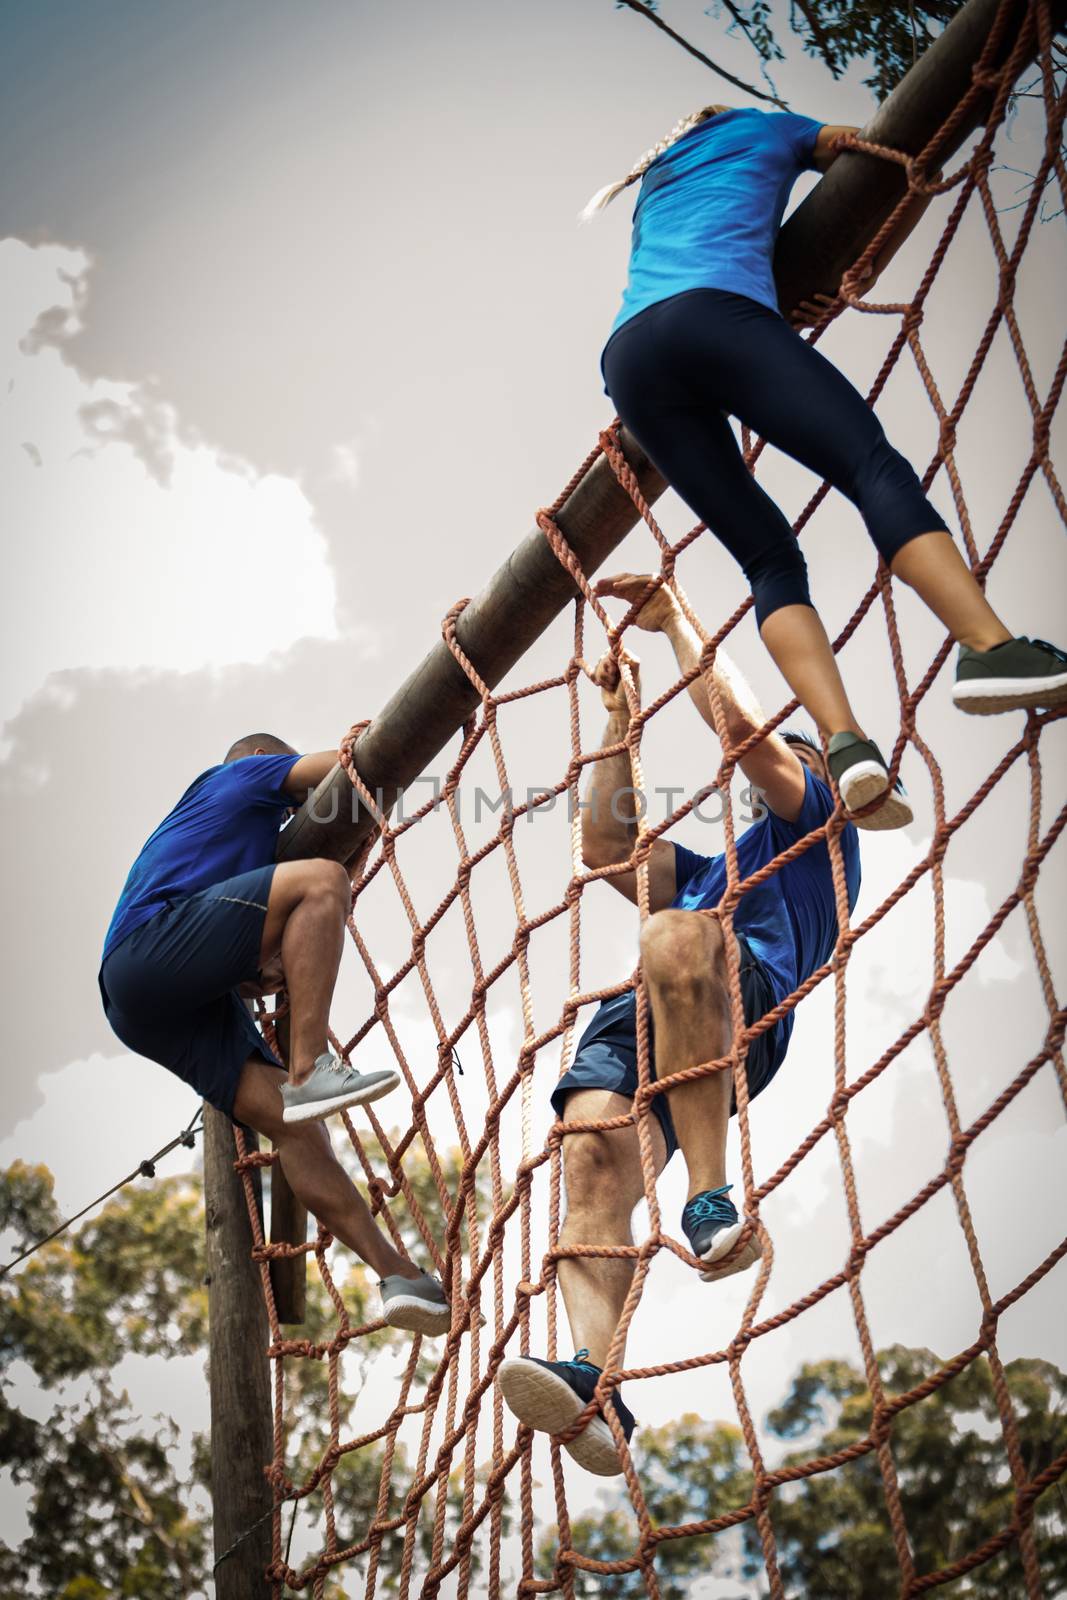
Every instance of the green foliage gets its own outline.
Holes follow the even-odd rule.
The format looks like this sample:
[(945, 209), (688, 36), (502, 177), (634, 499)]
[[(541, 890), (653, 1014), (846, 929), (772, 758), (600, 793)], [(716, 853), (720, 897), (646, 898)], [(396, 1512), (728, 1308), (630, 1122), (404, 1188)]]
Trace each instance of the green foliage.
[[(116, 1396), (105, 1381), (99, 1381), (80, 1405), (58, 1408), (47, 1422), (22, 1432), (17, 1453), (4, 1454), (15, 1483), (31, 1483), (30, 1535), (18, 1553), (18, 1562), (44, 1593), (68, 1599), (115, 1596), (175, 1600), (201, 1593), (206, 1553), (206, 1523), (188, 1511), (189, 1487), (176, 1473), (170, 1457), (178, 1442), (177, 1428), (169, 1420), (147, 1432), (137, 1426), (125, 1395)], [(0, 1409), (10, 1417), (12, 1409), (0, 1397)]]
[[(160, 1357), (204, 1352), (206, 1332), (200, 1189), (192, 1178), (176, 1178), (124, 1192), (88, 1223), (44, 1247), (0, 1287), (0, 1461), (16, 1484), (29, 1486), (30, 1535), (16, 1551), (0, 1546), (0, 1600), (38, 1593), (66, 1600), (185, 1600), (207, 1592), (206, 1443), (196, 1439), (188, 1477), (176, 1467), (179, 1431), (171, 1419), (138, 1419), (112, 1381), (112, 1370), (130, 1352)], [(892, 1449), (917, 1568), (922, 1572), (953, 1562), (1011, 1521), (1013, 1496), (988, 1364), (982, 1359), (893, 1421)], [(772, 1509), (783, 1575), (789, 1594), (855, 1600), (897, 1591), (898, 1574), (877, 1458), (872, 1451), (836, 1471), (809, 1476), (776, 1492)], [(634, 1457), (654, 1526), (704, 1520), (746, 1504), (753, 1482), (738, 1428), (687, 1414), (671, 1424), (638, 1432)], [(802, 1366), (767, 1421), (791, 1462), (804, 1463), (863, 1439), (870, 1427), (871, 1403), (862, 1374), (844, 1360), (826, 1360)], [(1067, 1380), (1051, 1363), (1020, 1359), (1007, 1368), (1025, 1471), (1034, 1476), (1067, 1447)], [(693, 1538), (662, 1541), (656, 1563), (664, 1600), (684, 1600), (710, 1571), (750, 1593), (762, 1574), (761, 1554), (751, 1521), (714, 1542)], [(328, 1367), (326, 1360), (290, 1362), (287, 1371), (288, 1465), (298, 1483), (311, 1475), (329, 1441)], [(344, 1456), (332, 1476), (338, 1533), (344, 1542), (360, 1543), (377, 1512), (384, 1441)], [(27, 1244), (44, 1236), (57, 1221), (48, 1171), (18, 1163), (0, 1175), (0, 1215), (10, 1233)], [(359, 1436), (361, 1394), (373, 1387), (376, 1362), (407, 1345), (407, 1335), (385, 1330), (350, 1344), (341, 1359), (339, 1436)], [(638, 1532), (626, 1494), (615, 1488), (603, 1509), (573, 1519), (574, 1544), (587, 1555), (609, 1561), (630, 1556)], [(1036, 1504), (1035, 1528), (1049, 1592), (1067, 1591), (1062, 1489), (1055, 1485)], [(999, 1600), (1024, 1589), (1018, 1554), (1011, 1548), (954, 1587), (961, 1600)], [(879, 1357), (888, 1394), (910, 1390), (939, 1366), (931, 1352), (893, 1347)], [(27, 1362), (43, 1389), (57, 1389), (59, 1404), (40, 1422), (12, 1404), (9, 1365)], [(337, 1329), (336, 1309), (313, 1267), (309, 1272), (307, 1322), (291, 1335), (324, 1344)], [(405, 1170), (436, 1238), (444, 1224), (433, 1175), (416, 1145), (406, 1153)], [(377, 1307), (366, 1272), (353, 1262), (339, 1284), (352, 1326), (376, 1319)], [(600, 1577), (578, 1572), (576, 1594), (624, 1599), (644, 1592), (640, 1573)], [(385, 1513), (397, 1517), (412, 1482), (413, 1464), (398, 1446)], [(449, 1478), (444, 1524), (446, 1551), (463, 1516), (463, 1468)], [(403, 1535), (383, 1540), (379, 1570), (382, 1593), (396, 1592)], [(429, 1562), (433, 1537), (433, 1494), (429, 1495), (417, 1533), (419, 1566)], [(408, 1248), (425, 1260), (408, 1205), (392, 1202)], [(323, 1600), (341, 1600), (354, 1576), (350, 1567), (326, 1582)], [(459, 1160), (453, 1152), (443, 1164), (448, 1192), (455, 1193)], [(538, 1568), (552, 1571), (556, 1542), (543, 1542)], [(491, 1197), (480, 1191), (474, 1200), (483, 1229)], [(298, 1515), (316, 1517), (322, 1499), (315, 1493)], [(385, 1173), (379, 1151), (370, 1152), (376, 1172)]]
[[(892, 1423), (892, 1450), (914, 1559), (919, 1573), (950, 1564), (1001, 1530), (1013, 1516), (1013, 1492), (988, 1363), (982, 1358), (918, 1405), (907, 1407)], [(825, 1600), (865, 1600), (898, 1592), (899, 1577), (877, 1457), (870, 1452), (834, 1471), (816, 1474), (777, 1491), (771, 1508), (786, 1593)], [(748, 1500), (752, 1482), (738, 1430), (687, 1415), (659, 1429), (642, 1429), (635, 1437), (634, 1458), (654, 1527), (712, 1518)], [(769, 1429), (782, 1440), (805, 1442), (784, 1457), (787, 1464), (803, 1464), (853, 1444), (869, 1433), (873, 1408), (862, 1374), (845, 1361), (829, 1359), (801, 1367), (782, 1403), (767, 1418)], [(1018, 1359), (1006, 1368), (1027, 1476), (1036, 1476), (1067, 1447), (1067, 1377), (1048, 1362)], [(707, 1573), (748, 1583), (763, 1577), (762, 1557), (752, 1522), (716, 1541), (670, 1540), (659, 1545), (657, 1571), (665, 1600), (683, 1600)], [(573, 1544), (583, 1554), (602, 1561), (625, 1559), (636, 1550), (638, 1530), (624, 1490), (616, 1489), (604, 1512), (572, 1519)], [(1067, 1546), (1062, 1488), (1055, 1485), (1036, 1502), (1035, 1532), (1049, 1593), (1067, 1592)], [(1013, 1547), (958, 1581), (952, 1592), (964, 1600), (997, 1600), (1026, 1591), (1018, 1551)], [(941, 1366), (932, 1352), (895, 1346), (880, 1354), (880, 1369), (888, 1395), (909, 1391)], [(578, 1572), (577, 1594), (625, 1600), (645, 1592), (639, 1573), (605, 1577)], [(540, 1550), (540, 1571), (552, 1570), (556, 1555), (556, 1530)]]
[[(193, 1490), (173, 1465), (179, 1432), (171, 1420), (145, 1422), (131, 1414), (127, 1397), (113, 1389), (110, 1372), (130, 1352), (165, 1357), (202, 1350), (206, 1336), (206, 1299), (203, 1287), (203, 1221), (199, 1186), (187, 1178), (174, 1178), (116, 1196), (94, 1219), (40, 1249), (17, 1274), (3, 1280), (0, 1296), (0, 1460), (17, 1484), (30, 1485), (29, 1536), (17, 1551), (0, 1547), (0, 1600), (37, 1592), (67, 1600), (185, 1600), (203, 1590), (207, 1544), (205, 1518), (188, 1510)], [(0, 1218), (24, 1246), (48, 1233), (58, 1221), (48, 1169), (17, 1163), (0, 1175)], [(77, 1400), (65, 1397), (44, 1422), (36, 1422), (12, 1405), (6, 1370), (15, 1359), (27, 1363), (44, 1390), (79, 1379)]]
[[(885, 97), (962, 6), (965, 0), (912, 0), (907, 6), (887, 5), (880, 0), (799, 0), (788, 9), (788, 26), (806, 53), (823, 63), (836, 80), (855, 63), (869, 69), (864, 82), (879, 100)], [(786, 58), (776, 25), (780, 29), (782, 9), (765, 0), (717, 0), (708, 11), (732, 33), (741, 33), (753, 48), (765, 76), (771, 64)], [(660, 11), (654, 0), (647, 9)]]
[[(677, 1421), (658, 1428), (644, 1427), (635, 1436), (634, 1459), (653, 1526), (674, 1526), (723, 1514), (743, 1506), (751, 1496), (752, 1479), (740, 1431), (736, 1426), (707, 1421), (693, 1414), (685, 1414)], [(632, 1556), (638, 1543), (638, 1526), (625, 1491), (615, 1491), (615, 1499), (603, 1514), (589, 1513), (572, 1519), (572, 1542), (583, 1555), (599, 1561), (616, 1561)], [(708, 1540), (697, 1538), (664, 1540), (657, 1552), (656, 1571), (663, 1600), (685, 1600), (693, 1584), (711, 1569)], [(626, 1600), (646, 1593), (640, 1572), (603, 1576), (576, 1570), (576, 1594), (608, 1600)], [(720, 1546), (713, 1569), (722, 1579), (739, 1576), (739, 1560)], [(555, 1560), (557, 1532), (554, 1528), (540, 1549), (540, 1570), (551, 1570)], [(754, 1553), (759, 1551), (750, 1525), (745, 1523), (740, 1539)]]
[(0, 1189), (0, 1233), (11, 1231), (15, 1235), (15, 1253), (23, 1251), (53, 1230), (62, 1221), (54, 1200), (52, 1173), (43, 1165), (32, 1166), (16, 1160), (8, 1170)]
[(811, 0), (792, 9), (793, 25), (802, 41), (805, 52), (823, 61), (836, 79), (855, 61), (871, 68), (864, 82), (880, 100), (886, 96), (962, 5), (964, 0), (915, 0), (907, 6), (887, 6), (876, 0)]
[[(901, 1412), (892, 1425), (892, 1450), (916, 1566), (920, 1572), (951, 1564), (1004, 1527), (1013, 1516), (1013, 1490), (988, 1363), (982, 1357), (924, 1401)], [(775, 1501), (775, 1526), (783, 1548), (783, 1576), (801, 1593), (820, 1591), (841, 1600), (863, 1600), (874, 1592), (893, 1592), (900, 1582), (877, 1461), (873, 1452), (837, 1472), (809, 1478)], [(800, 1461), (847, 1446), (868, 1433), (872, 1406), (861, 1376), (835, 1361), (802, 1367), (782, 1408), (771, 1415), (770, 1426), (781, 1435), (793, 1438), (805, 1423), (822, 1427), (821, 1437), (786, 1460)], [(1009, 1364), (1006, 1377), (1019, 1425), (1023, 1463), (1028, 1476), (1035, 1475), (1067, 1447), (1067, 1378), (1049, 1363), (1019, 1359)], [(1061, 1592), (1067, 1581), (1062, 1498), (1051, 1489), (1037, 1503), (1036, 1526), (1049, 1592)], [(971, 1573), (953, 1593), (988, 1600), (1026, 1591), (1017, 1550), (1013, 1549)], [(889, 1395), (909, 1390), (941, 1366), (932, 1352), (894, 1347), (880, 1354), (880, 1369)]]
[[(29, 1363), (44, 1386), (111, 1367), (126, 1353), (174, 1355), (201, 1349), (206, 1338), (206, 1294), (203, 1288), (203, 1223), (199, 1187), (184, 1179), (160, 1180), (154, 1187), (127, 1190), (82, 1227), (42, 1247), (14, 1277), (6, 1279), (0, 1306), (0, 1365), (19, 1358)], [(0, 1179), (0, 1213), (21, 1222), (42, 1220), (51, 1205), (51, 1179), (44, 1169), (15, 1164)]]
[[(63, 1600), (184, 1600), (207, 1591), (210, 1461), (206, 1441), (196, 1437), (188, 1480), (174, 1466), (179, 1433), (172, 1420), (141, 1421), (113, 1385), (110, 1373), (129, 1354), (163, 1357), (206, 1353), (207, 1325), (201, 1188), (197, 1179), (180, 1177), (125, 1189), (95, 1217), (39, 1249), (20, 1269), (0, 1283), (0, 1460), (17, 1484), (29, 1486), (30, 1535), (16, 1551), (0, 1546), (0, 1600), (40, 1593)], [(289, 1471), (298, 1484), (312, 1475), (329, 1443), (328, 1363), (323, 1360), (289, 1362), (285, 1387)], [(0, 1224), (20, 1250), (40, 1240), (60, 1222), (49, 1170), (17, 1162), (0, 1175)], [(334, 1509), (341, 1539), (359, 1543), (377, 1512), (384, 1443), (344, 1455), (333, 1474)], [(407, 1333), (387, 1329), (349, 1344), (341, 1359), (339, 1434), (344, 1440), (359, 1435), (359, 1396), (372, 1383), (375, 1362), (411, 1344)], [(406, 1152), (403, 1171), (433, 1239), (443, 1241), (445, 1223), (438, 1187), (420, 1142)], [(321, 1345), (337, 1332), (337, 1310), (311, 1262), (305, 1324), (286, 1332)], [(38, 1423), (12, 1403), (9, 1367), (25, 1361), (42, 1390), (57, 1390), (60, 1402), (46, 1421)], [(378, 1319), (377, 1297), (365, 1268), (352, 1261), (338, 1283), (352, 1327)], [(418, 1260), (432, 1264), (409, 1205), (400, 1197), (389, 1206), (407, 1248)], [(396, 1453), (385, 1514), (399, 1515), (413, 1472), (401, 1446)], [(392, 1535), (383, 1542), (379, 1582), (387, 1594), (398, 1580), (402, 1538)], [(446, 1538), (462, 1518), (463, 1470), (448, 1484)], [(446, 1193), (457, 1193), (460, 1163), (454, 1150), (440, 1157)], [(432, 1541), (432, 1494), (418, 1527), (420, 1556), (427, 1561)], [(366, 1152), (380, 1178), (390, 1177), (383, 1153), (370, 1141)], [(350, 1573), (325, 1585), (324, 1600), (342, 1600)], [(484, 1228), (492, 1200), (482, 1186), (473, 1197)], [(305, 1520), (322, 1511), (318, 1492), (300, 1507)], [(422, 1352), (417, 1382), (430, 1376), (433, 1347)]]

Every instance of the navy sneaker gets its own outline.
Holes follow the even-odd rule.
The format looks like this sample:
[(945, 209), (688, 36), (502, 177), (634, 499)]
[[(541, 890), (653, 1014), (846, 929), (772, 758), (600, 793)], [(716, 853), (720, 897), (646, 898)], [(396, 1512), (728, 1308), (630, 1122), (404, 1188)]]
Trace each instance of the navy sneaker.
[(701, 1281), (711, 1282), (744, 1270), (760, 1258), (762, 1251), (758, 1236), (754, 1230), (736, 1258), (721, 1266), (712, 1266), (733, 1250), (747, 1219), (740, 1216), (728, 1196), (731, 1184), (718, 1189), (702, 1192), (691, 1199), (683, 1209), (681, 1223), (694, 1255), (709, 1264), (709, 1269), (700, 1273)]
[[(519, 1421), (536, 1430), (557, 1435), (571, 1425), (591, 1399), (602, 1369), (588, 1361), (588, 1350), (581, 1349), (570, 1362), (551, 1361), (525, 1356), (504, 1361), (497, 1374), (505, 1402)], [(622, 1474), (622, 1465), (610, 1427), (600, 1414), (595, 1414), (580, 1434), (563, 1447), (585, 1469), (597, 1475), (610, 1476)], [(609, 1399), (629, 1444), (636, 1421), (615, 1390)]]

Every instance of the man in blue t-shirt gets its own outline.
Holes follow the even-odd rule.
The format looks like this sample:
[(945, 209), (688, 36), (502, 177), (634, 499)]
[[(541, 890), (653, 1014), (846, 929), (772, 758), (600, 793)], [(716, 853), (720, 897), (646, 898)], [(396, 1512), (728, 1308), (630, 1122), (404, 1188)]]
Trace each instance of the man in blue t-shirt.
[[(652, 1080), (728, 1057), (732, 1038), (726, 940), (716, 912), (727, 887), (726, 861), (657, 838), (648, 860), (650, 914), (641, 931), (641, 971), (649, 1002), (649, 1067)], [(732, 915), (745, 1024), (755, 1025), (830, 959), (840, 931), (829, 844), (822, 837), (740, 898)], [(682, 1228), (708, 1282), (747, 1268), (761, 1255), (760, 1240), (729, 1199), (725, 1152), (735, 1084), (728, 1063), (722, 1068), (652, 1095), (649, 1125), (656, 1174), (680, 1146), (690, 1177)], [(577, 1355), (571, 1362), (520, 1357), (502, 1363), (499, 1382), (509, 1407), (526, 1425), (556, 1434), (568, 1428), (592, 1397), (610, 1349), (633, 1277), (634, 1259), (563, 1256), (557, 1268)], [(760, 818), (737, 838), (738, 877), (746, 879), (828, 821), (836, 808), (820, 747), (805, 734), (764, 736), (738, 763), (761, 800)], [(631, 1215), (644, 1193), (637, 1127), (631, 1124), (609, 1131), (568, 1131), (562, 1143), (568, 1208), (560, 1246), (632, 1246)], [(573, 1063), (556, 1085), (551, 1101), (567, 1128), (628, 1115), (638, 1086), (635, 994), (629, 990), (601, 1004), (578, 1044)], [(595, 673), (610, 715), (602, 747), (613, 752), (595, 763), (583, 818), (583, 859), (590, 869), (611, 869), (631, 860), (636, 838), (635, 802), (627, 748), (630, 714), (613, 657), (607, 656)], [(637, 626), (667, 635), (683, 675), (699, 668), (702, 644), (671, 591), (660, 587), (638, 613)], [(719, 648), (714, 674), (731, 746), (740, 745), (766, 721), (748, 688)], [(749, 1043), (744, 1071), (750, 1099), (763, 1091), (782, 1064), (793, 1027), (792, 1009)], [(600, 1414), (565, 1447), (587, 1469), (606, 1476), (623, 1470), (611, 1430)], [(836, 835), (850, 912), (860, 885), (858, 835), (850, 822)], [(625, 574), (596, 586), (632, 606), (647, 590), (651, 577)], [(703, 720), (715, 730), (705, 679), (699, 674), (689, 683), (689, 694)], [(636, 904), (637, 872), (621, 869), (604, 880)], [(616, 1389), (610, 1399), (627, 1440), (635, 1422)]]
[[(322, 1224), (382, 1276), (383, 1316), (394, 1326), (436, 1335), (449, 1330), (451, 1313), (441, 1285), (392, 1247), (334, 1154), (322, 1120), (337, 1111), (379, 1098), (400, 1083), (396, 1071), (358, 1072), (329, 1049), (328, 1016), (351, 906), (351, 881), (344, 865), (325, 859), (275, 863), (279, 830), (293, 807), (316, 787), (338, 762), (335, 750), (302, 756), (274, 735), (254, 733), (235, 742), (222, 763), (200, 774), (146, 842), (131, 868), (106, 936), (99, 981), (106, 1015), (114, 1032), (129, 1049), (167, 1067), (216, 1108), (273, 1141), (293, 1192)], [(245, 1000), (285, 987), (289, 998), (290, 1064), (287, 1074), (253, 1023)]]

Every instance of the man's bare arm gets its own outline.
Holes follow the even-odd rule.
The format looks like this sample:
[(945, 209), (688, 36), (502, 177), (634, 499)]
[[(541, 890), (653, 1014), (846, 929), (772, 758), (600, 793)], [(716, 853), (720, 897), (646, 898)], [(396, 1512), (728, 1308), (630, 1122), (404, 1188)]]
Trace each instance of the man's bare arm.
[[(637, 838), (637, 800), (632, 791), (632, 776), (628, 752), (624, 749), (593, 763), (582, 816), (582, 848), (584, 865), (595, 870), (630, 858)], [(594, 675), (609, 713), (601, 748), (624, 744), (630, 724), (630, 713), (616, 663), (607, 655), (599, 664)], [(649, 889), (650, 911), (657, 911), (669, 905), (675, 893), (674, 845), (658, 839), (652, 846), (649, 861)], [(637, 876), (635, 871), (608, 876), (606, 881), (636, 905), (638, 897)], [(639, 669), (633, 664), (635, 683)]]
[(283, 784), (284, 791), (293, 798), (302, 801), (306, 799), (309, 791), (313, 790), (332, 770), (338, 761), (338, 751), (334, 749), (313, 754), (304, 755), (293, 765)]
[[(805, 765), (777, 734), (768, 734), (744, 758), (740, 768), (774, 813), (785, 820), (795, 820), (800, 811), (806, 791)], [(647, 631), (663, 633), (671, 643), (680, 671), (687, 674), (700, 665), (702, 641), (686, 617), (674, 593), (662, 586), (642, 607), (635, 625)], [(762, 726), (766, 719), (753, 692), (721, 647), (716, 651), (714, 679), (724, 714), (726, 735), (730, 745), (736, 747)], [(626, 574), (602, 580), (597, 585), (597, 594), (610, 594), (633, 605), (652, 580), (650, 575)], [(689, 696), (704, 722), (715, 732), (715, 719), (702, 673), (688, 685)]]

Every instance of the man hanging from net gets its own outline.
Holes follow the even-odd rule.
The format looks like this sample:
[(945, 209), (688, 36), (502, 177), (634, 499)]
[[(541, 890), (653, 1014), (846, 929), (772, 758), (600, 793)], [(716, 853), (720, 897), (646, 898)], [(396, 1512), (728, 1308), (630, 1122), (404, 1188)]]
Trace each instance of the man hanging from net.
[[(653, 1078), (728, 1056), (732, 1043), (725, 937), (716, 912), (726, 888), (726, 861), (659, 838), (652, 846), (648, 864), (650, 914), (641, 935), (641, 970), (649, 1001), (649, 1064)], [(758, 1237), (737, 1213), (726, 1179), (727, 1131), (734, 1105), (732, 1073), (718, 1070), (653, 1096), (649, 1124), (657, 1176), (679, 1146), (690, 1177), (681, 1226), (708, 1282), (751, 1267), (761, 1253)], [(746, 1026), (757, 1022), (830, 957), (839, 931), (828, 846), (820, 841), (739, 900), (733, 917)], [(631, 1258), (563, 1257), (558, 1274), (577, 1354), (573, 1361), (548, 1362), (531, 1356), (508, 1360), (499, 1368), (502, 1391), (511, 1411), (528, 1426), (557, 1434), (570, 1425), (591, 1398), (619, 1322), (635, 1268)], [(827, 820), (835, 807), (821, 750), (808, 735), (790, 732), (765, 736), (739, 763), (761, 800), (761, 816), (737, 840), (738, 876), (745, 879)], [(606, 1131), (574, 1131), (563, 1138), (563, 1161), (568, 1207), (560, 1245), (632, 1245), (631, 1216), (644, 1191), (636, 1126)], [(558, 1082), (551, 1103), (568, 1126), (628, 1115), (638, 1083), (635, 994), (629, 991), (602, 1004), (578, 1044), (572, 1066)], [(615, 660), (607, 655), (595, 671), (610, 716), (602, 745), (621, 751), (595, 763), (583, 818), (583, 857), (588, 868), (600, 868), (630, 859), (637, 835), (627, 739), (630, 714)], [(662, 587), (641, 607), (636, 626), (667, 635), (683, 674), (699, 665), (702, 644), (672, 592)], [(738, 745), (765, 722), (753, 694), (719, 648), (714, 674), (731, 744)], [(794, 1023), (792, 1011), (749, 1044), (745, 1069), (750, 1099), (763, 1091), (783, 1063)], [(566, 1448), (587, 1470), (608, 1476), (622, 1471), (612, 1432), (598, 1414)], [(839, 837), (851, 912), (860, 887), (857, 829), (848, 822)], [(653, 580), (627, 574), (599, 583), (598, 591), (634, 604)], [(688, 692), (702, 719), (715, 730), (704, 676), (694, 678)], [(605, 878), (616, 891), (637, 903), (635, 871)], [(616, 1389), (611, 1401), (628, 1440), (635, 1422)]]
[[(279, 829), (292, 807), (316, 787), (337, 762), (336, 750), (303, 756), (272, 734), (253, 734), (236, 741), (222, 763), (199, 775), (143, 847), (129, 873), (105, 940), (99, 984), (109, 1025), (127, 1048), (168, 1068), (216, 1108), (273, 1141), (294, 1194), (324, 1226), (382, 1276), (383, 1317), (390, 1325), (428, 1334), (443, 1334), (450, 1326), (450, 1309), (440, 1283), (393, 1248), (335, 1155), (322, 1119), (342, 1110), (377, 1099), (397, 1086), (400, 1077), (392, 1069), (362, 1073), (334, 1057), (328, 1044), (328, 1017), (351, 905), (351, 882), (343, 865), (324, 859), (274, 863)], [(244, 999), (284, 988), (289, 995), (290, 1067), (286, 1074), (252, 1021)]]

